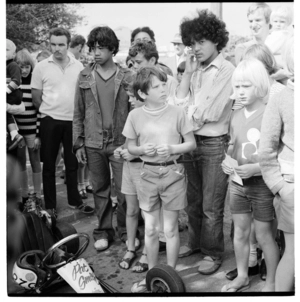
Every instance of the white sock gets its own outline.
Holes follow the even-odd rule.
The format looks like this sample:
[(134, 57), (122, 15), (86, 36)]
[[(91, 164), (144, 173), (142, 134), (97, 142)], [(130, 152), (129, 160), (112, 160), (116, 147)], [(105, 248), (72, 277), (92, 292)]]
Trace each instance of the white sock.
[(38, 172), (40, 173), (32, 173), (33, 187), (34, 185), (34, 192), (36, 192), (36, 196), (39, 198), (41, 198), (41, 192), (42, 176), (42, 172)]
[(257, 244), (250, 244), (250, 250), (248, 266), (251, 267), (253, 267), (257, 265)]
[(17, 130), (12, 130), (10, 133), (12, 141), (18, 133), (18, 131)]
[(20, 171), (20, 176), (21, 192), (21, 196), (24, 197), (28, 197), (28, 177), (26, 169), (25, 171)]
[(85, 183), (78, 183), (78, 191), (79, 191), (83, 189), (85, 189)]

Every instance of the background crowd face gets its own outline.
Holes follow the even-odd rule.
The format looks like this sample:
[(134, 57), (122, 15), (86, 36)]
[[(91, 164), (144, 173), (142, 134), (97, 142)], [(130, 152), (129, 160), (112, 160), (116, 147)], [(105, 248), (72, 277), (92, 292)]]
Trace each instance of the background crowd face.
[(186, 46), (182, 43), (173, 43), (174, 45), (174, 50), (176, 54), (176, 55), (181, 56), (183, 54), (185, 47)]
[(287, 28), (288, 27), (287, 24), (286, 19), (282, 17), (278, 16), (277, 16), (273, 18), (272, 23), (272, 30), (276, 30), (275, 31), (279, 30), (283, 30)]
[(263, 37), (269, 30), (269, 23), (266, 21), (263, 9), (258, 9), (248, 16), (248, 18), (251, 34), (255, 37)]
[(110, 51), (108, 48), (100, 46), (98, 43), (99, 42), (96, 42), (94, 47), (91, 48), (91, 51), (94, 57), (94, 59), (97, 64), (104, 65), (107, 61), (111, 60), (113, 51)]
[(14, 58), (15, 53), (15, 49), (12, 45), (11, 43), (7, 42), (6, 43), (6, 60), (9, 60)]
[(151, 41), (151, 38), (149, 34), (145, 32), (139, 32), (134, 38), (134, 39), (133, 43), (145, 41)]
[(21, 74), (23, 78), (25, 78), (30, 74), (31, 70), (31, 65), (19, 65), (21, 70)]
[(57, 60), (59, 61), (63, 60), (67, 57), (68, 49), (67, 37), (65, 36), (58, 36), (52, 35), (50, 38), (50, 42), (51, 52), (53, 53), (53, 57)]
[(141, 67), (154, 66), (155, 64), (155, 58), (153, 57), (149, 60), (146, 59), (143, 53), (140, 52), (139, 51), (135, 57), (132, 57), (133, 66), (134, 70), (138, 70)]
[(208, 65), (210, 63), (218, 56), (217, 44), (203, 38), (199, 41), (193, 41), (191, 48), (198, 62), (204, 63)]

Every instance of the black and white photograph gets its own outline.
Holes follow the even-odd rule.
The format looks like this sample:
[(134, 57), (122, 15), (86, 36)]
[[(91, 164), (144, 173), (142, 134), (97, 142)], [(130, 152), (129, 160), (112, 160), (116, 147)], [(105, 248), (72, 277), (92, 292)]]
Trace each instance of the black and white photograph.
[(153, 2), (27, 3), (6, 1), (3, 6), (6, 19), (6, 120), (6, 175), (6, 215), (2, 226), (6, 247), (3, 257), (6, 273), (5, 297), (178, 297), (219, 297), (238, 296), (296, 298), (296, 286), (294, 202), (294, 111), (294, 51), (296, 44), (294, 23), (297, 16), (294, 2)]

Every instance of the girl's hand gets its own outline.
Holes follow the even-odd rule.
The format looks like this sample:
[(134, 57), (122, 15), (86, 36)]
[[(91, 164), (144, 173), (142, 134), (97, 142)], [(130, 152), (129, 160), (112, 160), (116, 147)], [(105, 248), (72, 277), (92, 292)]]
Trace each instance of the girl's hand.
[(244, 164), (246, 165), (242, 165), (235, 168), (235, 170), (239, 176), (243, 179), (249, 178), (251, 177), (258, 172), (256, 164)]
[(156, 145), (152, 143), (147, 143), (145, 144), (140, 147), (142, 152), (142, 154), (149, 156), (155, 156), (156, 152)]
[(234, 173), (234, 169), (225, 161), (227, 160), (223, 160), (222, 164), (221, 165), (222, 169), (225, 174), (230, 175)]
[(34, 143), (33, 150), (37, 150), (40, 149), (41, 145), (41, 141), (39, 137), (36, 137), (34, 141)]
[(162, 145), (158, 145), (156, 148), (157, 152), (158, 155), (162, 157), (169, 157), (172, 153), (172, 149), (171, 145), (163, 144)]

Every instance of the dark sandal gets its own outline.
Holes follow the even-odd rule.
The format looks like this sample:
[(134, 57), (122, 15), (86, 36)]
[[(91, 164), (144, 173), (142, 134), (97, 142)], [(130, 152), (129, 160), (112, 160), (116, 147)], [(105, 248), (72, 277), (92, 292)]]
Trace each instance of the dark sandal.
[[(139, 261), (135, 264), (135, 267), (139, 266), (139, 267), (143, 269), (141, 270), (131, 270), (134, 272), (138, 273), (142, 273), (148, 270), (149, 269), (148, 264), (149, 263), (143, 263)], [(142, 257), (143, 255), (146, 256), (148, 255), (143, 253), (142, 253)]]
[(91, 193), (93, 193), (93, 189), (92, 185), (88, 185), (87, 187), (86, 185), (86, 192)]
[[(137, 256), (135, 251), (129, 250), (127, 250), (127, 252), (131, 252), (134, 256), (131, 258), (123, 258), (118, 264), (121, 269), (128, 270), (130, 267), (132, 263)], [(123, 262), (125, 262), (129, 265), (127, 266), (129, 267), (125, 268), (120, 265)]]

